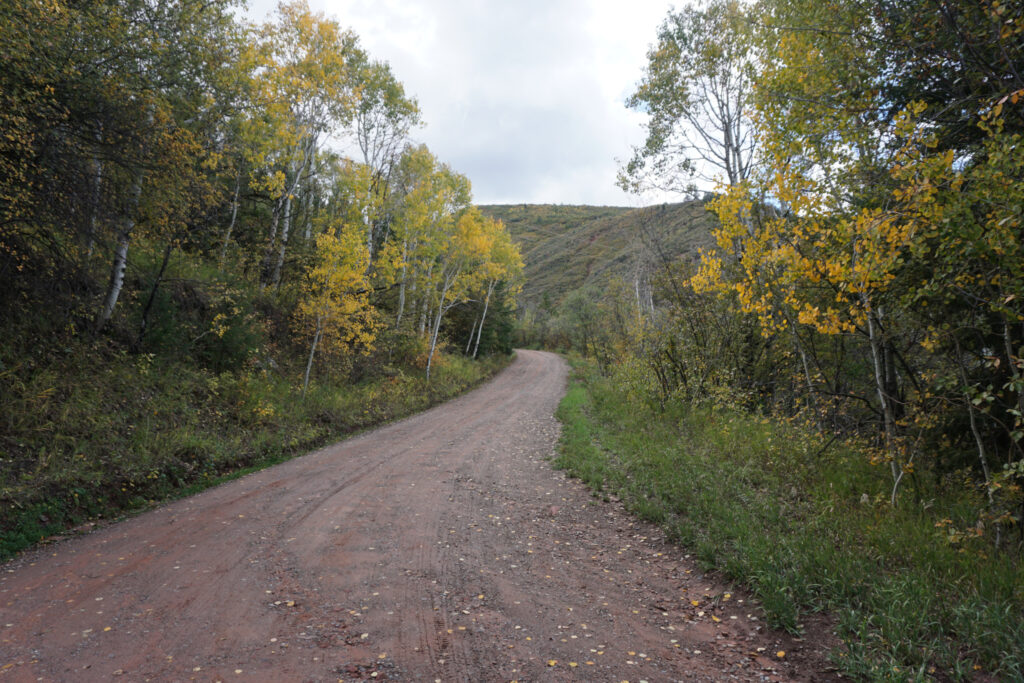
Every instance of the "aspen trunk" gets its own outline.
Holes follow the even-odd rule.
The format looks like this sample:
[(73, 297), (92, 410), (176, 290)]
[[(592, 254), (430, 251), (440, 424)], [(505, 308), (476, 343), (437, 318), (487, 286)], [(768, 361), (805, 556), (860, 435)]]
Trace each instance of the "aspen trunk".
[[(98, 157), (94, 157), (91, 162), (92, 170), (90, 177), (89, 217), (86, 238), (86, 252), (87, 258), (91, 258), (95, 247), (96, 235), (98, 231), (103, 169), (103, 163)], [(96, 138), (100, 137), (99, 131)]]
[[(984, 442), (976, 415), (977, 411), (975, 404), (969, 392), (970, 387), (964, 366), (963, 357), (959, 342), (954, 337), (957, 359), (957, 365), (963, 387), (964, 395), (968, 411), (970, 428), (975, 441), (979, 460), (982, 470), (988, 503), (990, 508), (994, 505), (991, 472)], [(997, 549), (1001, 543), (1001, 527), (998, 522), (994, 525), (996, 529), (995, 544)]]
[(433, 324), (433, 329), (431, 337), (430, 349), (428, 357), (428, 362), (426, 370), (426, 378), (429, 383), (431, 373), (432, 361), (436, 346), (439, 330), (444, 308), (444, 301), (446, 294), (447, 288), (442, 292), (442, 296), (438, 306), (435, 320)]
[(236, 222), (239, 204), (241, 170), (236, 177), (236, 185), (233, 197), (232, 206), (231, 218), (223, 239), (218, 261), (220, 270), (224, 268), (228, 246), (232, 232)]
[(418, 332), (422, 337), (426, 332), (426, 324), (429, 313), (429, 305), (428, 298), (425, 291), (424, 294), (421, 298), (419, 305), (420, 310), (419, 315)]
[(367, 238), (367, 249), (369, 256), (367, 268), (368, 272), (372, 265), (374, 256), (373, 223), (374, 218), (371, 214), (370, 205), (373, 195), (373, 189), (372, 170), (368, 175), (366, 191), (367, 205), (364, 209), (363, 214)]
[(400, 326), (404, 311), (406, 295), (406, 280), (408, 268), (406, 262), (408, 250), (407, 241), (403, 241), (402, 269), (399, 290), (398, 312), (396, 318), (396, 329)]
[(456, 302), (446, 305), (447, 293), (458, 278), (459, 272), (458, 270), (445, 277), (439, 301), (437, 307), (434, 321), (427, 367), (426, 372), (426, 378), (429, 383), (433, 357), (435, 350), (440, 326), (444, 313)]
[(488, 310), (489, 304), (489, 299), (492, 294), (495, 285), (494, 281), (491, 281), (488, 286), (487, 294), (485, 298), (485, 304), (477, 334), (476, 340), (472, 356), (475, 360), (477, 358), (482, 331)]
[(478, 321), (479, 323), (479, 317), (475, 317), (471, 328), (471, 332), (468, 338), (466, 346), (463, 354), (468, 356), (471, 348), (473, 344), (474, 336), (476, 332), (477, 326)]
[[(1017, 410), (1024, 417), (1024, 391), (1019, 386), (1021, 378), (1021, 373), (1017, 363), (1021, 360), (1015, 355), (1011, 329), (1010, 328), (1010, 321), (1004, 317), (1003, 326), (1003, 340), (1009, 369), (1013, 378), (1017, 394)], [(1020, 450), (1020, 442), (1014, 441), (1015, 446)]]
[(118, 232), (117, 241), (109, 284), (102, 308), (95, 325), (96, 332), (101, 331), (111, 317), (123, 286), (124, 275), (126, 266), (128, 249), (131, 235), (129, 227)]
[[(419, 333), (421, 336), (426, 333), (427, 321), (430, 315), (429, 304), (429, 299), (428, 292), (429, 288), (425, 288), (423, 293), (421, 302), (422, 308), (419, 323)], [(431, 282), (432, 271), (434, 266), (431, 264), (427, 271), (425, 279), (427, 283)]]
[(304, 244), (309, 244), (312, 237), (312, 215), (313, 193), (310, 188), (307, 188), (307, 192), (305, 196), (303, 205), (304, 209), (304, 231), (303, 235), (304, 239)]
[(887, 453), (890, 459), (890, 465), (893, 482), (890, 503), (895, 506), (899, 486), (903, 477), (903, 471), (896, 458), (896, 431), (895, 418), (890, 399), (886, 391), (884, 363), (882, 344), (878, 332), (875, 318), (876, 313), (867, 306), (866, 297), (861, 297), (868, 309), (867, 318), (870, 346), (872, 358), (876, 389), (883, 415), (885, 444)]
[(125, 215), (122, 217), (121, 226), (117, 236), (117, 240), (108, 288), (102, 307), (95, 324), (95, 332), (100, 332), (109, 320), (112, 315), (122, 289), (127, 261), (127, 255), (132, 233), (135, 226), (135, 214), (137, 210), (141, 194), (142, 176), (142, 169), (136, 171), (131, 192), (131, 199)]
[(307, 391), (313, 362), (316, 349), (322, 336), (323, 326), (323, 316), (318, 316), (316, 322), (316, 329), (304, 373), (302, 396), (304, 398)]
[(795, 327), (787, 316), (787, 323), (800, 356), (804, 378), (808, 392), (808, 399), (811, 408), (815, 416), (815, 421), (819, 430), (823, 430), (823, 418), (818, 407), (817, 394), (810, 370), (806, 352)]
[[(302, 150), (302, 161), (296, 170), (293, 160), (290, 170), (292, 177), (290, 182), (286, 181), (284, 192), (276, 203), (266, 252), (264, 258), (261, 276), (261, 288), (265, 287), (267, 283), (280, 284), (280, 273), (287, 242), (287, 233), (289, 228), (291, 200), (297, 189), (303, 174), (315, 150), (316, 140), (311, 138), (305, 141)], [(283, 215), (285, 222), (282, 232), (282, 242), (277, 259), (275, 261), (274, 254), (278, 224)]]
[(271, 224), (268, 237), (267, 246), (261, 263), (260, 272), (260, 289), (262, 290), (267, 284), (269, 280), (271, 261), (273, 257), (274, 248), (277, 241), (277, 233), (280, 220), (284, 206), (284, 198), (283, 196), (275, 202), (272, 212)]
[(173, 249), (174, 244), (171, 240), (166, 246), (164, 252), (162, 262), (151, 289), (142, 313), (139, 332), (135, 344), (136, 349), (141, 348), (145, 334), (148, 328), (148, 320), (157, 292), (167, 268)]
[(271, 279), (271, 282), (276, 289), (280, 284), (283, 266), (291, 225), (291, 220), (292, 198), (290, 194), (286, 197), (283, 217), (282, 221), (281, 238), (278, 253)]
[(422, 307), (419, 326), (419, 333), (421, 336), (428, 333), (427, 323), (432, 315), (432, 311), (430, 308), (428, 298), (424, 295), (422, 303)]

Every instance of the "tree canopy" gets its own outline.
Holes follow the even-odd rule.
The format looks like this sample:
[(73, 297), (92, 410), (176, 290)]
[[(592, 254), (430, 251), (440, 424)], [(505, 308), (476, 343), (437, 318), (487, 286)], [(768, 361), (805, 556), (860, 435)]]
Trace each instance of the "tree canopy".
[[(103, 338), (145, 352), (164, 312), (162, 290), (184, 286), (167, 274), (188, 264), (198, 317), (190, 334), (197, 340), (230, 338), (242, 297), (264, 312), (267, 337), (235, 357), (255, 356), (292, 346), (307, 349), (303, 384), (309, 384), (319, 367), (383, 366), (374, 350), (381, 345), (390, 360), (400, 348), (426, 367), (446, 338), (461, 347), (481, 331), (461, 328), (444, 314), (453, 307), (487, 310), (496, 286), (510, 305), (522, 265), (501, 224), (484, 221), (473, 209), (469, 181), (408, 138), (421, 121), (419, 108), (387, 63), (369, 56), (356, 34), (299, 0), (283, 1), (269, 20), (256, 26), (237, 19), (234, 1), (89, 0), (85, 2), (15, 0), (0, 7), (0, 50), (6, 66), (0, 74), (0, 273), (11, 318), (33, 328), (42, 320), (61, 338)], [(353, 141), (360, 158), (348, 158), (339, 149)]]
[[(695, 400), (723, 384), (750, 405), (804, 416), (821, 430), (870, 439), (877, 461), (891, 471), (891, 504), (898, 504), (904, 485), (925, 496), (924, 471), (937, 481), (961, 467), (972, 472), (980, 522), (991, 528), (994, 545), (1019, 522), (1024, 493), (1024, 278), (1020, 277), (1024, 257), (1024, 155), (1020, 154), (1024, 123), (1024, 16), (1018, 3), (900, 0), (836, 2), (766, 0), (752, 4), (716, 2), (669, 12), (630, 106), (649, 112), (648, 140), (624, 170), (625, 184), (683, 188), (701, 166), (715, 175), (716, 248), (703, 251), (698, 265), (675, 265), (660, 293), (661, 306), (634, 332), (633, 351), (650, 363), (652, 384), (664, 396), (681, 390)], [(692, 362), (730, 327), (732, 341), (745, 340), (746, 352), (707, 359), (716, 372)], [(746, 154), (731, 156), (725, 152), (737, 138)]]

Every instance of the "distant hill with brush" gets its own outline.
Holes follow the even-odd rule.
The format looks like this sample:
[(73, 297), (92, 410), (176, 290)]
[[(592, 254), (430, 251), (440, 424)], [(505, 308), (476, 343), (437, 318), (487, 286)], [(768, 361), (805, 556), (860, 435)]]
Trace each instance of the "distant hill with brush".
[(524, 204), (479, 206), (482, 212), (505, 223), (514, 241), (518, 243), (525, 262), (526, 283), (520, 301), (520, 307), (535, 309), (546, 299), (546, 305), (556, 306), (570, 293), (581, 288), (602, 289), (615, 277), (631, 279), (638, 265), (638, 257), (672, 260), (682, 255), (696, 255), (698, 248), (712, 245), (711, 229), (718, 220), (704, 208), (703, 201), (690, 201), (642, 208)]

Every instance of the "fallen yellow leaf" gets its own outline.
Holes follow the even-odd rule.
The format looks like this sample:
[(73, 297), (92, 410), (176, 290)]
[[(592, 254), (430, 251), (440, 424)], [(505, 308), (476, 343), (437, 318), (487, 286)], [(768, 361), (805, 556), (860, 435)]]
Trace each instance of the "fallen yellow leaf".
[(557, 665), (557, 660), (552, 659), (547, 661), (547, 665), (550, 667), (553, 667)]
[(778, 658), (784, 658), (786, 654), (785, 651), (780, 650), (780, 651), (777, 652), (776, 655)]

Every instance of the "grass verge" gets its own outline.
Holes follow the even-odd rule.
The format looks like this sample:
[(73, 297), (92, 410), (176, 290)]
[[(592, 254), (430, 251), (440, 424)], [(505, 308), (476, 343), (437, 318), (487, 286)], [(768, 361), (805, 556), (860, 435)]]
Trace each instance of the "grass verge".
[(851, 447), (836, 445), (823, 450), (821, 441), (795, 426), (727, 410), (674, 405), (661, 412), (630, 398), (612, 382), (580, 363), (557, 414), (564, 428), (556, 465), (582, 480), (598, 495), (616, 494), (638, 516), (663, 526), (670, 536), (693, 551), (702, 564), (748, 586), (757, 595), (771, 624), (799, 633), (802, 615), (810, 611), (831, 611), (845, 646), (833, 656), (843, 673), (870, 680), (1024, 680), (1024, 569), (1012, 555), (990, 556), (981, 545), (953, 544), (935, 521), (956, 514), (957, 500), (914, 502), (909, 495), (898, 509), (887, 505), (885, 473), (869, 464), (867, 456)]
[(113, 517), (149, 506), (158, 501), (194, 493), (238, 474), (269, 466), (329, 443), (351, 433), (407, 416), (449, 399), (491, 377), (510, 362), (510, 356), (471, 361), (460, 356), (443, 356), (436, 364), (429, 384), (421, 371), (402, 370), (355, 385), (323, 382), (312, 385), (304, 399), (294, 377), (255, 371), (214, 373), (186, 362), (156, 361), (149, 354), (99, 358), (86, 352), (70, 352), (76, 355), (45, 368), (0, 367), (0, 561), (48, 537), (93, 519)]

